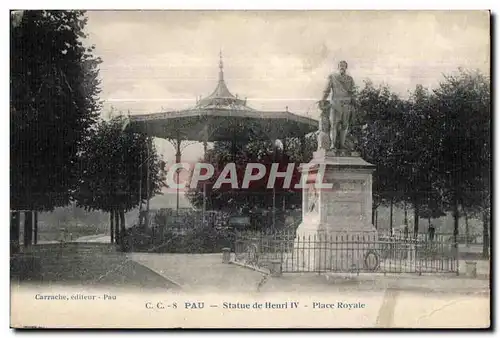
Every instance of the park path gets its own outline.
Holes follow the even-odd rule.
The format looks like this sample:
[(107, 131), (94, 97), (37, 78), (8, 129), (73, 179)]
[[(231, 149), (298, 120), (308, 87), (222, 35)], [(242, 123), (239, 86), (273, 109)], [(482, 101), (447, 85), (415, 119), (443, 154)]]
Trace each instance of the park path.
[(252, 270), (229, 264), (222, 264), (222, 258), (221, 254), (168, 254), (146, 253), (128, 253), (127, 258), (144, 265), (162, 276), (178, 284), (186, 291), (218, 291), (222, 290), (227, 291), (255, 291), (263, 278), (263, 274)]
[[(278, 278), (265, 277), (259, 272), (231, 264), (222, 264), (221, 254), (171, 254), (129, 253), (128, 258), (146, 266), (160, 275), (179, 284), (183, 293), (194, 294), (213, 295), (220, 300), (228, 300), (252, 297), (256, 300), (267, 301), (276, 299), (281, 300), (300, 300), (305, 303), (320, 301), (325, 303), (348, 302), (364, 302), (368, 307), (360, 312), (337, 311), (334, 318), (329, 314), (311, 321), (310, 312), (304, 312), (304, 318), (298, 318), (294, 321), (298, 327), (312, 325), (316, 327), (419, 327), (485, 327), (489, 327), (489, 281), (485, 279), (468, 279), (455, 277), (441, 278), (434, 276), (395, 276), (367, 275), (352, 276), (305, 274), (285, 274)], [(268, 319), (278, 327), (290, 322), (277, 311)], [(471, 307), (475, 311), (471, 317)], [(322, 311), (312, 309), (308, 311)]]
[[(110, 243), (110, 235), (102, 234), (97, 234), (95, 235), (82, 236), (74, 240), (68, 242), (79, 243)], [(48, 244), (57, 244), (62, 242), (58, 240), (40, 240), (36, 243), (39, 245)]]
[(73, 242), (86, 243), (110, 243), (111, 237), (110, 239), (110, 235), (102, 234), (98, 234), (96, 235), (84, 236), (80, 237)]

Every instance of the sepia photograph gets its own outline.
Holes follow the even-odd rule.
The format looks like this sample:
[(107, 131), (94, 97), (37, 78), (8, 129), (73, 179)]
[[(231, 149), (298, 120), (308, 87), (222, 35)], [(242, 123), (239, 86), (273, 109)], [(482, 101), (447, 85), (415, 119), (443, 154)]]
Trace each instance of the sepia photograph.
[(487, 329), (491, 327), (492, 208), (491, 13), (487, 10), (90, 10), (23, 10), (10, 10), (9, 85), (10, 172), (10, 327), (14, 329), (92, 328), (137, 329), (211, 328), (444, 329)]

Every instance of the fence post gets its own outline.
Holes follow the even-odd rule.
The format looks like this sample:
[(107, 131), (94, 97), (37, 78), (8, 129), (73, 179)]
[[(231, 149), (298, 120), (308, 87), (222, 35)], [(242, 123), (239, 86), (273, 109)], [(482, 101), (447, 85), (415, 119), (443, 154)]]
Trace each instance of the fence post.
[(465, 262), (466, 266), (466, 274), (468, 277), (475, 278), (477, 277), (477, 262), (471, 261), (467, 261)]
[(281, 260), (277, 260), (275, 259), (270, 261), (270, 273), (272, 277), (278, 277), (282, 275), (282, 264)]
[(222, 263), (225, 264), (229, 264), (230, 260), (230, 257), (231, 249), (226, 247), (222, 249)]

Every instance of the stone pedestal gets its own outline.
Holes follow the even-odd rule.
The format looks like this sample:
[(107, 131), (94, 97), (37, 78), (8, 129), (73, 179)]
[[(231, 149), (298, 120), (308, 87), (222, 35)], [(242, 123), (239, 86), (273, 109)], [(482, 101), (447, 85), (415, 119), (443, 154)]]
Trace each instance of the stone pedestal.
[(370, 250), (376, 249), (377, 232), (371, 222), (372, 208), (372, 173), (374, 169), (373, 165), (364, 161), (357, 153), (351, 153), (320, 150), (314, 153), (314, 157), (308, 165), (301, 167), (302, 175), (307, 175), (308, 179), (306, 185), (303, 189), (302, 223), (298, 227), (295, 242), (294, 251), (297, 255), (297, 269), (304, 271), (335, 271), (350, 272), (362, 269), (371, 269), (374, 263), (367, 262)]

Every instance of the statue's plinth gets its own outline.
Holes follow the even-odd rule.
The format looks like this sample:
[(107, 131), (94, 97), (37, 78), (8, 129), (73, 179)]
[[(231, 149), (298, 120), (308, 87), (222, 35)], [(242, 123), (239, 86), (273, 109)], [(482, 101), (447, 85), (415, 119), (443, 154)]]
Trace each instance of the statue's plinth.
[(365, 257), (369, 249), (375, 246), (377, 235), (376, 230), (371, 222), (372, 208), (372, 173), (374, 169), (373, 165), (365, 161), (356, 153), (348, 151), (340, 151), (320, 150), (314, 153), (313, 158), (308, 165), (301, 167), (302, 175), (307, 175), (311, 179), (303, 190), (302, 223), (298, 226), (294, 248), (298, 258), (297, 262), (299, 270), (320, 271), (324, 270), (347, 271), (366, 268), (365, 263)]

